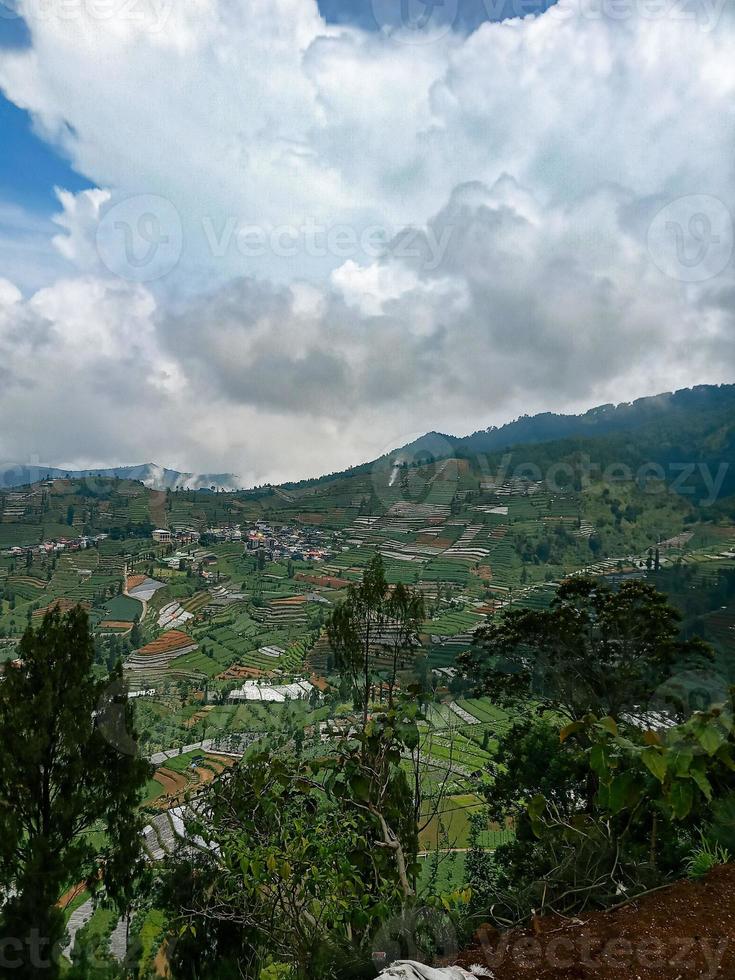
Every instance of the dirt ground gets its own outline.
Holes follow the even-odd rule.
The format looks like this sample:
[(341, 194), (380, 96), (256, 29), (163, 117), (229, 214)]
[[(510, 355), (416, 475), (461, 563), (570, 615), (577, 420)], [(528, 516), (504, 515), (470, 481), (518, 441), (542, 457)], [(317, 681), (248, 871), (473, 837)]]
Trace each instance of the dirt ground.
[(153, 775), (153, 779), (160, 783), (163, 787), (167, 795), (174, 796), (179, 794), (188, 785), (189, 781), (185, 775), (168, 769), (164, 767), (160, 767)]
[(477, 931), (474, 945), (460, 954), (454, 961), (468, 969), (478, 963), (496, 980), (649, 980), (688, 980), (695, 978), (735, 980), (735, 863), (716, 869), (700, 881), (681, 881), (613, 910), (588, 914), (569, 920), (558, 917), (545, 917), (536, 920), (533, 928), (501, 933), (488, 926)]

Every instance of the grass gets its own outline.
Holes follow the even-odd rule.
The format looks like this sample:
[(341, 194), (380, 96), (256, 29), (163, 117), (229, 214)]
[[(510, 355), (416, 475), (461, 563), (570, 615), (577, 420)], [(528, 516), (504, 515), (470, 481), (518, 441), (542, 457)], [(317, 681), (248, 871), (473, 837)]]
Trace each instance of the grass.
[(479, 797), (472, 794), (450, 795), (444, 799), (439, 813), (431, 819), (428, 825), (419, 835), (419, 846), (421, 850), (430, 850), (435, 847), (446, 848), (467, 848), (469, 839), (470, 828), (469, 815), (482, 810), (483, 804)]

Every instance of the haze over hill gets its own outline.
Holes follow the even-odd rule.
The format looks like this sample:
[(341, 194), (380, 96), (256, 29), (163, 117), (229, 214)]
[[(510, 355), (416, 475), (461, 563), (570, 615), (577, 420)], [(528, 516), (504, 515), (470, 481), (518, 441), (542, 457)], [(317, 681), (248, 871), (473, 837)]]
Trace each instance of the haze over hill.
[[(546, 412), (531, 416), (524, 416), (498, 427), (493, 426), (465, 436), (431, 432), (374, 460), (351, 467), (341, 473), (300, 481), (289, 481), (283, 486), (293, 486), (361, 471), (379, 465), (407, 464), (424, 459), (441, 459), (456, 455), (466, 457), (498, 452), (514, 447), (572, 439), (591, 439), (637, 432), (643, 442), (649, 440), (656, 426), (665, 426), (667, 430), (686, 430), (694, 417), (703, 425), (710, 419), (717, 425), (722, 413), (735, 408), (735, 384), (722, 385), (702, 385), (640, 398), (630, 402), (600, 405), (578, 415), (569, 415)], [(153, 462), (139, 465), (75, 470), (37, 465), (5, 464), (0, 474), (0, 486), (7, 488), (29, 484), (48, 477), (80, 479), (98, 476), (137, 480), (152, 489), (236, 491), (246, 487), (246, 481), (235, 473), (189, 473), (167, 468)]]
[[(541, 445), (574, 440), (592, 443), (604, 438), (611, 442), (607, 450), (622, 451), (626, 435), (635, 433), (634, 447), (638, 455), (649, 453), (652, 460), (665, 453), (668, 463), (679, 454), (679, 461), (704, 458), (708, 453), (720, 454), (730, 446), (729, 425), (735, 411), (735, 385), (703, 385), (641, 398), (631, 402), (598, 406), (578, 415), (546, 413), (521, 417), (502, 426), (477, 431), (467, 436), (431, 432), (372, 461), (323, 478), (328, 479), (361, 472), (378, 467), (388, 468), (432, 459), (439, 460), (455, 456), (466, 458), (490, 455), (523, 446)], [(572, 450), (571, 445), (559, 445), (556, 455), (560, 459)], [(284, 484), (290, 486), (320, 482), (315, 480)], [(544, 456), (555, 456), (554, 449), (550, 446)]]
[(239, 477), (231, 473), (209, 474), (198, 474), (181, 472), (152, 463), (138, 465), (80, 470), (71, 470), (55, 467), (45, 467), (40, 465), (4, 464), (0, 476), (0, 485), (5, 488), (30, 484), (46, 478), (64, 478), (77, 479), (99, 477), (116, 477), (122, 479), (135, 480), (154, 490), (176, 489), (187, 490), (220, 490), (231, 491), (243, 488)]

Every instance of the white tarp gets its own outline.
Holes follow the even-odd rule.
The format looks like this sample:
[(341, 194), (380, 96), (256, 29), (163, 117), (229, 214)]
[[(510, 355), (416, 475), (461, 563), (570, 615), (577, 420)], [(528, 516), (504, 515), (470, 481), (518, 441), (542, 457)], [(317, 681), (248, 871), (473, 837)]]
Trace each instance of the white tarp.
[(486, 970), (470, 973), (459, 967), (455, 966), (443, 968), (432, 968), (414, 961), (395, 961), (388, 969), (380, 973), (379, 979), (388, 980), (474, 980), (479, 977), (490, 976)]

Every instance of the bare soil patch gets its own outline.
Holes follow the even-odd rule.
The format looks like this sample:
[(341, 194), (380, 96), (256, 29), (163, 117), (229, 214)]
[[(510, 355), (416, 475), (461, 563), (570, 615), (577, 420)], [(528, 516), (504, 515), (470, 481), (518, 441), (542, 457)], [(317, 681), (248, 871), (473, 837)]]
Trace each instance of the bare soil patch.
[(489, 926), (479, 929), (471, 948), (462, 951), (455, 961), (467, 969), (476, 964), (484, 966), (498, 980), (665, 980), (735, 979), (735, 863), (714, 869), (704, 880), (680, 881), (616, 909), (582, 915), (577, 920), (552, 916), (534, 919), (532, 927), (501, 933)]

